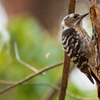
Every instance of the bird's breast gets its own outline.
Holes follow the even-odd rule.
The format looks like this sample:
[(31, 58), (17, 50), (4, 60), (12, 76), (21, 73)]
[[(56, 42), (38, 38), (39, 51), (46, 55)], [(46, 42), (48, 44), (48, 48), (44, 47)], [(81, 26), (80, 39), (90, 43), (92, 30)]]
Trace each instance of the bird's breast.
[(80, 45), (79, 35), (77, 33), (74, 28), (69, 28), (71, 29), (65, 30), (62, 34), (62, 44), (64, 49), (68, 55), (69, 57), (70, 55), (71, 60), (74, 61), (78, 55), (77, 55), (79, 51)]

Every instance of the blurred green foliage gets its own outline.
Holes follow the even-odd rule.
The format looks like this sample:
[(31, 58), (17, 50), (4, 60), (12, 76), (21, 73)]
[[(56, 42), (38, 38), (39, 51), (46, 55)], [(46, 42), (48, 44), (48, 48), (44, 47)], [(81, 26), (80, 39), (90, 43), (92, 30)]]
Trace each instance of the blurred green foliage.
[[(35, 18), (32, 18), (28, 16), (21, 16), (23, 17), (18, 17), (11, 20), (9, 22), (7, 26), (7, 29), (10, 35), (10, 39), (9, 43), (7, 42), (5, 42), (0, 52), (0, 80), (13, 81), (18, 81), (24, 78), (28, 75), (34, 72), (18, 62), (16, 59), (15, 55), (14, 44), (14, 40), (16, 37), (17, 41), (18, 51), (21, 59), (25, 62), (33, 66), (38, 70), (43, 68), (46, 66), (55, 64), (59, 62), (63, 61), (63, 53), (60, 37), (58, 40), (58, 35), (57, 33), (50, 35), (39, 23)], [(32, 86), (20, 85), (22, 86), (17, 86), (17, 87), (5, 93), (0, 96), (0, 100), (45, 100), (50, 93), (52, 93), (52, 89), (44, 86)], [(44, 83), (55, 84), (55, 85), (61, 80), (62, 72), (62, 67), (59, 67), (46, 71), (46, 75), (45, 76), (39, 75), (28, 81), (28, 82), (39, 83)], [(70, 80), (68, 86), (68, 91), (78, 95), (88, 97), (93, 97), (97, 94), (92, 91), (93, 92), (88, 93), (85, 91), (78, 89)], [(67, 95), (66, 100), (78, 100), (68, 96)], [(0, 89), (2, 89), (6, 87), (8, 85), (0, 84)], [(47, 60), (45, 56), (48, 52), (50, 52), (50, 56)], [(58, 96), (58, 92), (53, 99), (51, 100), (57, 100)], [(2, 37), (3, 36), (0, 36), (0, 40)], [(0, 42), (1, 44), (1, 40)]]

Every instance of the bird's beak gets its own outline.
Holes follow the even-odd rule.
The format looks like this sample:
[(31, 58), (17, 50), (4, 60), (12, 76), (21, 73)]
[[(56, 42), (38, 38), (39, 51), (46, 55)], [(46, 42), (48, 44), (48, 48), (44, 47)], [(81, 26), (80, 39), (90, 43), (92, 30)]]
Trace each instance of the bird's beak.
[(89, 14), (90, 13), (84, 13), (86, 14), (82, 14), (80, 17), (81, 20)]
[(83, 18), (87, 16), (89, 13), (84, 13), (86, 14), (81, 14), (81, 15), (77, 20), (77, 24), (79, 25)]

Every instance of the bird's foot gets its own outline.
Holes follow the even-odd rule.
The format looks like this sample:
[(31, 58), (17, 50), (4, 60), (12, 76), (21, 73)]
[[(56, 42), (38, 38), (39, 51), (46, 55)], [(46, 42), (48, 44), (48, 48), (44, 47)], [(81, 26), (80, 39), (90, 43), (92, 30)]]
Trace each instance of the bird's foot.
[(99, 38), (98, 35), (96, 27), (97, 24), (95, 24), (93, 30), (92, 31), (94, 34), (95, 38)]
[(96, 27), (96, 24), (95, 24), (93, 29), (92, 32), (94, 33), (92, 37), (92, 40), (95, 45), (96, 45), (97, 39), (99, 38)]
[(99, 77), (100, 75), (100, 65), (97, 65), (96, 69), (98, 74)]

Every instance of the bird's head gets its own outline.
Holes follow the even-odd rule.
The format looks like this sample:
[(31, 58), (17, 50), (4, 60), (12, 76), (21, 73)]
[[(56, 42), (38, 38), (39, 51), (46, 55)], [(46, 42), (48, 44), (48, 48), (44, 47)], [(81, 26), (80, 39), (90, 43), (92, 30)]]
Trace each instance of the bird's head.
[(67, 27), (65, 28), (72, 27), (76, 27), (74, 26), (78, 27), (82, 27), (82, 19), (90, 13), (82, 14), (76, 14), (72, 13), (74, 14), (70, 14), (65, 17), (62, 21), (62, 28), (63, 28)]

